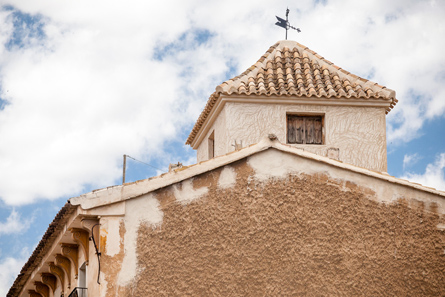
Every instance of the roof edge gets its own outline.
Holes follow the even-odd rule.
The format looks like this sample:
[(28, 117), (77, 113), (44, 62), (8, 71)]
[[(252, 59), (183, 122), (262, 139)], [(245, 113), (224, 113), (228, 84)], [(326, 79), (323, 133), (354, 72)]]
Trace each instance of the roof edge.
[(24, 265), (21, 270), (7, 294), (7, 297), (14, 297), (19, 296), (24, 286), (28, 280), (35, 268), (37, 268), (47, 249), (51, 247), (59, 234), (62, 232), (64, 226), (67, 222), (69, 216), (73, 214), (76, 207), (74, 206), (68, 201), (60, 210), (55, 217), (42, 237), (42, 238), (27, 261)]
[(148, 179), (142, 180), (127, 184), (101, 189), (76, 197), (69, 199), (73, 205), (79, 205), (84, 209), (91, 209), (105, 205), (119, 202), (134, 198), (174, 184), (215, 169), (229, 164), (265, 150), (272, 148), (288, 153), (334, 166), (340, 168), (393, 183), (409, 187), (426, 192), (441, 196), (445, 199), (445, 192), (441, 191), (405, 180), (397, 178), (386, 173), (374, 171), (318, 155), (281, 143), (277, 140), (271, 140), (265, 136), (260, 142), (245, 148), (205, 161)]

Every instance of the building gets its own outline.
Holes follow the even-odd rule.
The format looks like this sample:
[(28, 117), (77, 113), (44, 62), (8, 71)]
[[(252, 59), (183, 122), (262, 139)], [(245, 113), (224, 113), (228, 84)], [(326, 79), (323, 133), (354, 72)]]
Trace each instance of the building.
[(395, 92), (343, 70), (302, 45), (292, 41), (280, 41), (274, 45), (251, 67), (240, 75), (220, 85), (212, 95), (186, 141), (197, 151), (198, 164), (174, 169), (168, 173), (153, 178), (98, 190), (70, 199), (56, 217), (9, 291), (8, 296), (103, 296), (216, 295), (220, 296), (271, 295), (383, 295), (416, 296), (445, 294), (445, 193), (387, 175), (385, 116), (396, 104)]

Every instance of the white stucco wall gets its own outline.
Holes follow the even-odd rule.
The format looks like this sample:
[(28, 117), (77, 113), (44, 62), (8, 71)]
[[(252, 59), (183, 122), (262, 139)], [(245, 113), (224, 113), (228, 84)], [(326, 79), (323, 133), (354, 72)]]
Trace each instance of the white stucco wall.
[(387, 171), (386, 146), (386, 127), (385, 108), (311, 105), (243, 103), (227, 102), (216, 120), (197, 150), (197, 156), (198, 162), (208, 159), (207, 139), (211, 132), (215, 129), (215, 156), (222, 155), (234, 150), (233, 144), (242, 142), (244, 147), (257, 143), (267, 134), (274, 133), (282, 143), (286, 143), (286, 113), (320, 114), (324, 115), (324, 135), (325, 143), (321, 145), (291, 145), (327, 157), (327, 149), (332, 148), (339, 148), (339, 160), (348, 163), (369, 169), (383, 172)]
[[(228, 132), (226, 128), (226, 118), (224, 108), (219, 115), (207, 133), (197, 150), (197, 160), (198, 162), (210, 159), (209, 158), (208, 151), (208, 139), (214, 130), (214, 144), (215, 156), (223, 155), (230, 151), (228, 148), (232, 144), (228, 143)], [(235, 149), (232, 145), (232, 151)]]

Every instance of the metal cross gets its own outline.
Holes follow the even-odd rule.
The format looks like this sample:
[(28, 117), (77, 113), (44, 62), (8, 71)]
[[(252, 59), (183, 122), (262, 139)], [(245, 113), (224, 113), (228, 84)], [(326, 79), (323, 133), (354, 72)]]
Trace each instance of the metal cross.
[(277, 16), (276, 17), (278, 21), (278, 22), (275, 23), (275, 25), (282, 27), (286, 29), (286, 33), (285, 38), (287, 41), (287, 32), (289, 29), (293, 29), (297, 31), (297, 32), (301, 32), (302, 31), (298, 28), (294, 28), (296, 27), (291, 26), (288, 20), (289, 9), (287, 7), (286, 12), (286, 20), (283, 19)]

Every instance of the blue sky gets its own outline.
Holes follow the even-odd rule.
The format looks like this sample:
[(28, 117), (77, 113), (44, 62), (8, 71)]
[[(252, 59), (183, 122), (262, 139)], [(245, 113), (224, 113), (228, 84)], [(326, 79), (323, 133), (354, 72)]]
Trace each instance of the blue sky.
[[(57, 212), (68, 199), (97, 188), (120, 184), (122, 177), (122, 155), (126, 154), (160, 169), (167, 169), (169, 163), (193, 164), (196, 160), (195, 152), (183, 143), (211, 93), (219, 83), (242, 72), (254, 63), (273, 44), (284, 37), (284, 31), (275, 25), (275, 14), (284, 18), (286, 6), (290, 9), (289, 21), (301, 29), (302, 33), (289, 32), (289, 39), (296, 40), (348, 71), (376, 82), (396, 91), (399, 102), (387, 117), (388, 173), (445, 191), (445, 38), (445, 5), (444, 1), (384, 0), (293, 1), (226, 1), (222, 2), (194, 1), (169, 1), (157, 4), (128, 1), (123, 4), (99, 1), (0, 0), (0, 295), (4, 295)], [(139, 180), (159, 174), (158, 170), (130, 159), (127, 163), (127, 181)]]

